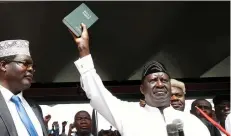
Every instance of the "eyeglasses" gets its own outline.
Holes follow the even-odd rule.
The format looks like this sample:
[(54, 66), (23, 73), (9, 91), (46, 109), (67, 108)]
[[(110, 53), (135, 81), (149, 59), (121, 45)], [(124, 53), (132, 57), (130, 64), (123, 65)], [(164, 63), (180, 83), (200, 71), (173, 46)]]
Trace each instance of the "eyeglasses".
[(35, 71), (35, 64), (24, 61), (20, 61), (10, 60), (5, 62), (9, 63), (14, 62), (21, 66), (23, 69), (27, 70), (28, 68), (32, 68), (34, 73)]

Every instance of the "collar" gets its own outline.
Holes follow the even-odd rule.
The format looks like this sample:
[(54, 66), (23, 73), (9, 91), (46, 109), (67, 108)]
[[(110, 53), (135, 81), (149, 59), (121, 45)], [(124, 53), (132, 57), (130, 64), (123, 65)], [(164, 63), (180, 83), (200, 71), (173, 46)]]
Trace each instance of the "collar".
[[(150, 106), (147, 104), (146, 104), (144, 108), (148, 111), (153, 112), (159, 112), (160, 110), (158, 108)], [(164, 113), (170, 111), (174, 110), (175, 109), (171, 106), (168, 107), (163, 110)]]
[[(93, 134), (91, 134), (88, 136), (93, 136)], [(78, 136), (77, 133), (76, 134), (75, 132), (76, 136)]]
[[(0, 90), (6, 102), (9, 102), (11, 98), (14, 94), (9, 90), (1, 85), (0, 86)], [(23, 100), (23, 95), (21, 91), (18, 95), (17, 93), (17, 95), (21, 100)]]

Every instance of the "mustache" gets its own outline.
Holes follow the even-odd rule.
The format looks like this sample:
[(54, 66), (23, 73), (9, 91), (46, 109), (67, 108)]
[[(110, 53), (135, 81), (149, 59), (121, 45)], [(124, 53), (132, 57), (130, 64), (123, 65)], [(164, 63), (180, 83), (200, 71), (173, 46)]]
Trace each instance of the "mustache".
[(170, 103), (171, 101), (171, 104), (179, 104), (183, 105), (183, 102), (179, 99), (171, 99)]
[(158, 87), (154, 86), (152, 90), (154, 91), (157, 90), (163, 90), (169, 92), (169, 91), (166, 86), (160, 87)]

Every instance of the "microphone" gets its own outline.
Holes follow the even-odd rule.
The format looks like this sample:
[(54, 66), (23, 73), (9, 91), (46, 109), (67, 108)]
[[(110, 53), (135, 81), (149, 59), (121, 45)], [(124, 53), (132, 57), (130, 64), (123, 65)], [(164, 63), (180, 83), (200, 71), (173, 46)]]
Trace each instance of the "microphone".
[(173, 120), (173, 124), (175, 124), (177, 128), (179, 135), (180, 136), (184, 136), (183, 125), (183, 124), (182, 120), (178, 119), (174, 119), (176, 120)]
[(177, 129), (177, 125), (175, 124), (168, 124), (167, 126), (167, 130), (168, 136), (179, 136), (178, 130)]

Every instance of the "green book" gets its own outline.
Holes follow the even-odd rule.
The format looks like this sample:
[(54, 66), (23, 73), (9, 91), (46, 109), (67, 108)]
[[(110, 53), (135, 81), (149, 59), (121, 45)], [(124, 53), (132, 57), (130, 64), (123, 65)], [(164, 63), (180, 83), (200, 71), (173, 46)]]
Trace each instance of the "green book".
[(83, 23), (87, 26), (87, 28), (91, 27), (98, 19), (98, 18), (83, 2), (82, 4), (69, 14), (63, 19), (63, 23), (78, 37), (80, 37), (82, 32), (82, 29), (80, 24)]

